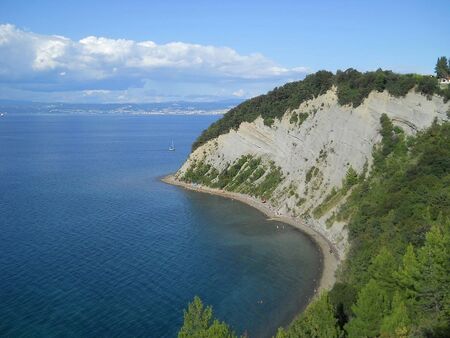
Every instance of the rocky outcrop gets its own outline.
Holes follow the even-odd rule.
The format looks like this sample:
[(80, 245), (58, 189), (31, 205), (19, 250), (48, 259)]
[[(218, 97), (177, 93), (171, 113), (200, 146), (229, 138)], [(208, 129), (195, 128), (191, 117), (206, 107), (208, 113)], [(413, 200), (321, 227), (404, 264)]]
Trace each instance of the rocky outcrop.
[[(372, 92), (358, 108), (339, 105), (334, 87), (325, 94), (301, 104), (297, 109), (286, 112), (281, 120), (276, 120), (272, 126), (265, 125), (260, 117), (251, 123), (243, 122), (239, 128), (210, 141), (196, 149), (176, 174), (177, 179), (183, 179), (188, 171), (200, 163), (206, 165), (206, 174), (213, 174), (209, 185), (213, 186), (219, 180), (219, 176), (245, 155), (261, 160), (257, 167), (265, 168), (264, 173), (256, 177), (246, 173), (244, 182), (239, 181), (221, 188), (252, 194), (252, 186), (257, 187), (269, 173), (268, 166), (277, 167), (283, 175), (267, 201), (268, 205), (277, 213), (298, 219), (325, 237), (334, 245), (340, 256), (344, 258), (348, 245), (345, 221), (339, 221), (334, 217), (339, 207), (345, 200), (348, 190), (341, 189), (347, 173), (354, 170), (358, 174), (362, 174), (365, 169), (370, 170), (373, 147), (381, 141), (380, 128), (380, 117), (384, 113), (407, 134), (412, 134), (431, 125), (434, 119), (448, 120), (449, 103), (444, 103), (442, 98), (437, 96), (427, 97), (412, 91), (404, 97), (396, 98), (385, 92)], [(245, 162), (232, 173), (236, 176), (246, 170)], [(259, 199), (261, 194), (255, 194)]]

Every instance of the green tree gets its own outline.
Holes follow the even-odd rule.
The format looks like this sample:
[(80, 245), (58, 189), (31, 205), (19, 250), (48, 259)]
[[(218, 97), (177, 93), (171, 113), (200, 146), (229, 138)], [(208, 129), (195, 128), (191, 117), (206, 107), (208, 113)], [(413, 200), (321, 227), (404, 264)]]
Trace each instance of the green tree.
[(435, 92), (437, 92), (438, 87), (438, 83), (437, 79), (431, 76), (422, 76), (418, 82), (417, 86), (416, 91), (421, 93), (427, 96), (427, 97), (431, 97)]
[(178, 334), (178, 338), (233, 338), (237, 336), (232, 331), (228, 326), (228, 325), (213, 318), (212, 306), (208, 306), (205, 308), (200, 298), (196, 296), (193, 301), (188, 305), (188, 309), (184, 311), (184, 322)]
[(388, 116), (384, 113), (383, 113), (380, 118), (381, 130), (380, 132), (382, 136), (382, 147), (383, 145), (382, 152), (384, 156), (386, 156), (391, 153), (394, 148), (395, 144), (395, 140), (393, 130), (394, 132), (394, 127), (391, 121)]
[(413, 308), (417, 300), (417, 284), (420, 277), (420, 267), (413, 246), (409, 244), (404, 255), (402, 259), (402, 263), (398, 271), (393, 273), (393, 274), (400, 289), (406, 298), (410, 306)]
[(348, 188), (349, 188), (358, 183), (358, 177), (359, 179), (357, 172), (350, 166), (347, 171), (345, 181), (345, 187)]
[(391, 310), (390, 314), (383, 319), (381, 326), (381, 337), (407, 337), (410, 330), (409, 326), (411, 324), (406, 305), (399, 292), (397, 291), (394, 295), (391, 306)]
[(289, 338), (289, 336), (287, 330), (281, 327), (280, 327), (277, 332), (276, 337), (277, 338)]
[(383, 247), (380, 251), (378, 255), (373, 259), (369, 268), (369, 276), (375, 280), (388, 294), (394, 291), (396, 284), (393, 274), (397, 269), (397, 264), (391, 252), (387, 248)]
[(443, 226), (433, 225), (427, 234), (425, 244), (418, 252), (418, 259), (420, 267), (420, 278), (418, 282), (418, 289), (420, 297), (420, 304), (423, 310), (435, 316), (443, 314), (444, 307), (448, 307), (448, 303), (450, 300), (450, 246), (450, 225), (448, 221)]
[(342, 332), (337, 324), (337, 320), (334, 314), (334, 310), (329, 300), (328, 293), (322, 293), (318, 299), (311, 303), (302, 315), (298, 319), (294, 321), (292, 325), (288, 330), (280, 329), (277, 334), (277, 338), (292, 338), (297, 337), (304, 338), (318, 338), (325, 337), (330, 338), (341, 337)]
[(438, 58), (435, 68), (435, 71), (437, 78), (445, 78), (449, 76), (450, 72), (450, 65), (448, 62), (446, 57), (444, 56)]
[(348, 321), (348, 319), (352, 316), (352, 312), (351, 308), (357, 298), (357, 291), (354, 286), (347, 283), (337, 282), (329, 293), (330, 301), (333, 305), (335, 309), (337, 319), (340, 327), (343, 328)]
[(220, 322), (219, 320), (215, 319), (214, 320), (211, 326), (207, 329), (205, 337), (210, 338), (237, 338), (237, 337), (232, 331), (228, 325), (224, 322)]
[(386, 291), (372, 278), (361, 290), (358, 295), (357, 303), (352, 308), (355, 316), (346, 326), (347, 333), (349, 338), (376, 337), (380, 332), (380, 326), (383, 318), (387, 313), (389, 305), (388, 297)]

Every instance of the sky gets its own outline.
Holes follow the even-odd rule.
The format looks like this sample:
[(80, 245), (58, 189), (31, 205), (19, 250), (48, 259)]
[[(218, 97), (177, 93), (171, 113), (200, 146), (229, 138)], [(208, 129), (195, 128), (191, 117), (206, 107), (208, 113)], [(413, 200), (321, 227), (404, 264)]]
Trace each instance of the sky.
[(173, 0), (155, 1), (95, 1), (73, 0), (64, 1), (0, 0), (0, 99), (25, 100), (48, 102), (157, 102), (182, 100), (193, 101), (212, 101), (247, 98), (264, 93), (276, 86), (304, 78), (307, 74), (323, 69), (334, 71), (351, 67), (364, 71), (382, 68), (404, 73), (413, 72), (432, 75), (437, 57), (444, 55), (450, 56), (450, 1), (397, 0), (361, 1), (282, 1), (177, 1)]

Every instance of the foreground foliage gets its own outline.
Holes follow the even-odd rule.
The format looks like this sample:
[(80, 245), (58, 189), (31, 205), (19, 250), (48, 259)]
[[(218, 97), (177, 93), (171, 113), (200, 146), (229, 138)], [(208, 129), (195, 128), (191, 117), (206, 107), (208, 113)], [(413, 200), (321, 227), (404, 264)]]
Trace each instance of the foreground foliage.
[(184, 323), (178, 334), (178, 338), (234, 338), (236, 336), (227, 324), (214, 318), (212, 308), (209, 306), (205, 308), (199, 297), (195, 297), (192, 303), (189, 304), (188, 309), (184, 311)]
[(335, 317), (333, 307), (329, 300), (329, 297), (327, 293), (323, 293), (307, 308), (291, 326), (288, 330), (282, 328), (278, 329), (277, 338), (287, 338), (304, 337), (317, 338), (322, 337), (337, 338), (342, 336), (342, 331), (337, 324), (337, 320)]

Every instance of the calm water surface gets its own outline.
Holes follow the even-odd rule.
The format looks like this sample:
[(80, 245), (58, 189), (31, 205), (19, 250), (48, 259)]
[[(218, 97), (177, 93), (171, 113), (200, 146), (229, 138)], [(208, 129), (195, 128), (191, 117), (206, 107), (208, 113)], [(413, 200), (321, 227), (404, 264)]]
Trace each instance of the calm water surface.
[[(303, 234), (279, 223), (268, 221), (260, 212), (234, 201), (184, 190), (159, 182), (160, 176), (177, 170), (189, 153), (190, 145), (197, 135), (218, 117), (208, 116), (9, 116), (0, 120), (0, 336), (23, 337), (175, 337), (182, 320), (182, 311), (196, 294), (213, 306), (216, 316), (231, 324), (238, 333), (246, 331), (253, 337), (263, 337), (274, 333), (278, 326), (288, 323), (311, 295), (320, 275), (321, 257), (315, 245)], [(166, 150), (173, 138), (177, 149), (174, 153)]]

